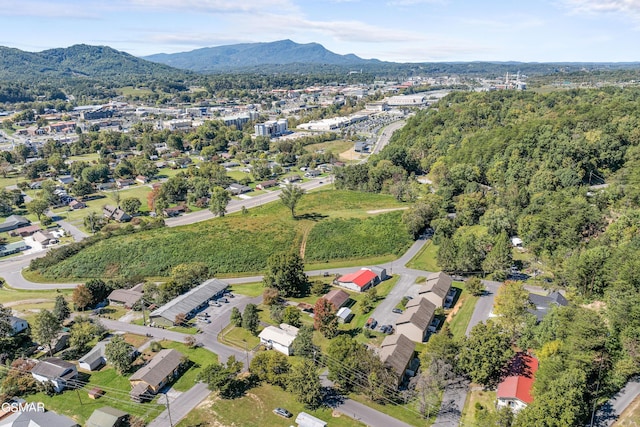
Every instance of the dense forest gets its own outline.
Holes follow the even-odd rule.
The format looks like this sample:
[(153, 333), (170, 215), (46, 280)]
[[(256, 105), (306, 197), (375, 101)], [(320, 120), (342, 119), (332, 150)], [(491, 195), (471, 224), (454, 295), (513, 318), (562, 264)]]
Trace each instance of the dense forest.
[[(513, 261), (509, 237), (519, 235), (534, 270), (542, 268), (551, 279), (546, 284), (565, 289), (573, 304), (553, 310), (539, 325), (528, 314), (528, 293), (516, 284), (507, 285), (497, 294), (495, 309), (511, 315), (499, 317), (496, 325), (479, 325), (461, 345), (460, 355), (452, 356), (450, 363), (484, 385), (489, 383), (474, 360), (474, 352), (511, 357), (513, 347), (532, 350), (541, 361), (534, 388), (535, 402), (518, 415), (514, 425), (584, 425), (595, 407), (623, 385), (628, 378), (640, 372), (640, 281), (637, 275), (640, 252), (640, 127), (640, 89), (604, 89), (559, 91), (547, 94), (520, 92), (452, 93), (434, 109), (417, 113), (382, 152), (368, 163), (348, 167), (337, 173), (337, 187), (376, 192), (396, 192), (399, 185), (416, 199), (414, 207), (402, 218), (417, 234), (428, 225), (435, 229), (434, 242), (439, 245), (438, 262), (444, 270), (481, 274), (489, 273), (502, 280)], [(424, 174), (432, 181), (431, 192), (417, 191), (407, 183), (406, 176)], [(380, 170), (388, 170), (387, 181), (380, 185)], [(485, 425), (510, 425), (487, 419)]]

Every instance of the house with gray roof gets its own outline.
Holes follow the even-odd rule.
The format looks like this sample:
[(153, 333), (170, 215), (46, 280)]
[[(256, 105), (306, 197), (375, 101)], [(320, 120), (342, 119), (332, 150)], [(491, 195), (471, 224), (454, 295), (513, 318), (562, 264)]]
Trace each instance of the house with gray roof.
[(181, 366), (184, 362), (185, 356), (176, 350), (172, 349), (163, 349), (155, 355), (151, 361), (133, 374), (129, 379), (132, 389), (130, 393), (131, 398), (136, 401), (142, 401), (151, 398), (160, 391), (160, 389), (178, 376)]
[(0, 257), (6, 256), (10, 255), (15, 254), (28, 249), (28, 247), (23, 240), (18, 242), (11, 243), (4, 245), (0, 245)]
[(143, 292), (130, 289), (115, 289), (109, 294), (108, 299), (110, 305), (121, 305), (126, 308), (130, 309), (136, 305), (140, 300), (143, 296)]
[(98, 369), (106, 363), (105, 350), (106, 345), (109, 341), (100, 341), (86, 354), (78, 360), (80, 369), (81, 368), (89, 371), (93, 371)]
[(427, 277), (426, 284), (421, 287), (418, 292), (419, 296), (426, 298), (438, 307), (444, 307), (450, 290), (451, 290), (452, 280), (451, 276), (443, 272), (429, 274)]
[(87, 421), (85, 427), (129, 427), (129, 414), (123, 411), (107, 406), (95, 410)]
[(10, 335), (14, 335), (28, 329), (29, 327), (27, 320), (14, 316), (10, 316), (9, 319), (12, 329), (12, 334)]
[(31, 370), (31, 374), (36, 381), (43, 383), (48, 382), (52, 384), (56, 392), (60, 392), (66, 388), (69, 382), (75, 380), (78, 374), (76, 366), (73, 364), (56, 357), (51, 357), (39, 361)]
[(80, 427), (79, 424), (70, 418), (56, 413), (52, 411), (41, 412), (39, 411), (26, 411), (22, 412), (17, 412), (8, 419), (2, 420), (2, 426), (21, 427)]
[(30, 221), (24, 217), (17, 215), (11, 215), (5, 219), (4, 223), (0, 224), (0, 232), (6, 232), (12, 230), (29, 225)]
[(217, 279), (209, 279), (200, 285), (192, 289), (186, 293), (175, 298), (166, 304), (151, 312), (150, 319), (154, 324), (165, 326), (173, 326), (177, 315), (184, 314), (187, 318), (191, 318), (200, 310), (207, 306), (209, 300), (215, 299), (223, 295), (224, 291), (228, 288), (228, 284)]
[(528, 309), (529, 313), (534, 314), (539, 322), (543, 319), (554, 306), (567, 306), (568, 302), (564, 296), (556, 290), (546, 295), (542, 295), (530, 293), (529, 296), (529, 300), (532, 305), (532, 308)]
[(428, 334), (430, 326), (435, 316), (436, 305), (427, 298), (419, 298), (408, 301), (404, 312), (396, 319), (396, 330), (397, 334), (403, 334), (408, 338), (415, 342), (423, 342)]
[(381, 344), (378, 354), (384, 365), (390, 367), (396, 374), (398, 378), (398, 385), (402, 383), (406, 376), (413, 376), (415, 372), (409, 370), (413, 360), (414, 360), (415, 345), (417, 344), (403, 334), (394, 334), (392, 335), (387, 335)]

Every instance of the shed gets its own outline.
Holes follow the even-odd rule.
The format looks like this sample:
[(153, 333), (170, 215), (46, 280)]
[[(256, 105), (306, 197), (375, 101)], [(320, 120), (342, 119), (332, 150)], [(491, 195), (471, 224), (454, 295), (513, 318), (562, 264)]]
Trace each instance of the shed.
[(340, 323), (347, 323), (351, 320), (352, 314), (351, 308), (343, 307), (337, 311), (336, 315)]

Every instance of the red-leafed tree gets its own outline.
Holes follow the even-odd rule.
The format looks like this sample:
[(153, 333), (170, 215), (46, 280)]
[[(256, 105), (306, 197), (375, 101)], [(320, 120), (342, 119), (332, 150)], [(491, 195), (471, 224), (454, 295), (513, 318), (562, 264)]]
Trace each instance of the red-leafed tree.
[(333, 304), (324, 298), (319, 298), (314, 307), (314, 328), (322, 333), (324, 337), (330, 338), (334, 337), (338, 328), (338, 320), (335, 314), (335, 308)]

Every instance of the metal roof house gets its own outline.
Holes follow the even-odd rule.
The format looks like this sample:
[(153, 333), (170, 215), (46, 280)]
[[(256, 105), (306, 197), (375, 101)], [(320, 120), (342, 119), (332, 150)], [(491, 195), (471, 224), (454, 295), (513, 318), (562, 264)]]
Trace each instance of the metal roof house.
[(165, 326), (173, 326), (177, 315), (184, 314), (188, 318), (193, 317), (196, 313), (207, 305), (208, 301), (221, 296), (228, 287), (228, 284), (217, 279), (209, 279), (200, 285), (192, 289), (186, 293), (175, 298), (166, 304), (151, 312), (150, 317), (151, 321), (157, 324)]
[(294, 421), (298, 424), (298, 427), (326, 427), (328, 424), (324, 421), (309, 414), (304, 412), (300, 412)]
[(41, 383), (50, 382), (53, 386), (56, 392), (60, 392), (66, 388), (67, 382), (76, 378), (78, 374), (76, 366), (73, 364), (56, 357), (52, 357), (40, 361), (32, 368), (31, 373), (34, 379)]
[(95, 410), (87, 421), (86, 427), (122, 427), (129, 426), (129, 414), (123, 411), (107, 406)]
[(292, 345), (298, 333), (298, 328), (292, 326), (287, 324), (281, 324), (280, 327), (270, 326), (263, 329), (259, 335), (261, 344), (262, 344), (269, 348), (280, 352), (288, 356), (292, 354)]

